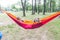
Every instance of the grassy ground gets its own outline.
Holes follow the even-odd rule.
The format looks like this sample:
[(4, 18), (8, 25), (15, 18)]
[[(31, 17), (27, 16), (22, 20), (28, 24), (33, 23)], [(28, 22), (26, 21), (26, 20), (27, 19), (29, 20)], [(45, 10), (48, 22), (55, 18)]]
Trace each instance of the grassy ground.
[[(3, 36), (2, 40), (60, 40), (60, 18), (58, 17), (46, 24), (39, 28), (33, 29), (27, 29), (27, 30), (22, 28), (19, 26), (13, 21), (5, 14), (0, 14), (0, 22), (3, 24), (0, 24), (1, 26), (0, 25), (0, 30), (3, 34)], [(46, 13), (46, 15), (42, 15), (42, 13), (41, 13), (38, 15), (39, 14), (33, 15), (32, 16), (30, 12), (25, 13), (28, 15), (25, 17), (22, 16), (22, 12), (14, 12), (16, 13), (12, 12), (14, 14), (18, 17), (21, 17), (23, 19), (27, 19), (32, 20), (37, 17), (43, 18), (44, 17), (51, 14), (52, 13)]]

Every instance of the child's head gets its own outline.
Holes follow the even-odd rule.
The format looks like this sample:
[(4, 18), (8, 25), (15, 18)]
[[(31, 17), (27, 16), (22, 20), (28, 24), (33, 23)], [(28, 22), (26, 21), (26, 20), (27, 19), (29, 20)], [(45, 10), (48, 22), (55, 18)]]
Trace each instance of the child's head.
[(38, 17), (37, 19), (39, 19)]
[(21, 20), (19, 19), (21, 18), (17, 17), (18, 20)]

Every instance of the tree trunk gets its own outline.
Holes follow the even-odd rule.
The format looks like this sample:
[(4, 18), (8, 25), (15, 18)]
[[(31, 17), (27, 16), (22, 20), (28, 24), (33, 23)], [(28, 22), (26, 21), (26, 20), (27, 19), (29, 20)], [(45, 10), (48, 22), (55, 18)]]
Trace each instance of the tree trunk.
[(21, 0), (21, 2), (23, 10), (23, 16), (26, 16), (25, 11), (26, 4), (26, 0), (25, 0), (23, 4), (23, 0)]
[(50, 12), (52, 12), (52, 8), (51, 4), (52, 0), (50, 0)]
[(35, 1), (35, 12), (37, 12), (36, 1), (36, 0)]
[(36, 14), (35, 13), (33, 2), (33, 0), (32, 1), (32, 15)]
[(45, 15), (45, 10), (46, 12), (45, 8), (46, 10), (46, 0), (44, 0), (44, 6), (43, 15)]
[(38, 15), (40, 12), (40, 0), (38, 0)]

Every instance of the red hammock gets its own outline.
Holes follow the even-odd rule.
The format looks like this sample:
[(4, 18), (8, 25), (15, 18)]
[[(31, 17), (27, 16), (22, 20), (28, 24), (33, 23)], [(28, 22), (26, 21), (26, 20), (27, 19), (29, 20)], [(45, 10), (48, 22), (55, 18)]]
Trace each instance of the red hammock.
[(40, 21), (42, 22), (37, 22), (37, 23), (30, 20), (24, 20), (24, 22), (22, 22), (22, 21), (17, 19), (17, 17), (10, 13), (6, 12), (5, 12), (8, 16), (20, 26), (26, 29), (32, 29), (40, 27), (45, 24), (59, 15), (60, 15), (60, 12), (57, 12), (51, 15), (41, 19)]

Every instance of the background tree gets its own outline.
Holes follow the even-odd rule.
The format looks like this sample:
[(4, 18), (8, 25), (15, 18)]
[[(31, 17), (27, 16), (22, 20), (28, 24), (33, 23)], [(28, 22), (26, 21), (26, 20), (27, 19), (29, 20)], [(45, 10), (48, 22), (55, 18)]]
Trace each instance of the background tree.
[(45, 8), (46, 10), (46, 0), (44, 0), (44, 6), (43, 15), (45, 15), (45, 10), (46, 12)]
[(55, 0), (52, 0), (52, 12), (54, 12), (56, 8), (56, 4)]
[(23, 16), (26, 16), (25, 12), (26, 4), (26, 0), (21, 0), (21, 2), (23, 10)]
[[(13, 11), (17, 11), (17, 7), (16, 9), (15, 4), (14, 4), (11, 6), (12, 10)], [(7, 10), (6, 7), (5, 9)]]
[(60, 0), (58, 0), (57, 10), (60, 11)]
[[(46, 13), (45, 12), (53, 12), (60, 11), (60, 0), (56, 1), (57, 0), (42, 0), (44, 1), (40, 0), (31, 0), (31, 2), (30, 4), (30, 0), (26, 1), (28, 0), (21, 0), (16, 3), (11, 5), (12, 12), (13, 11), (17, 11), (15, 12), (19, 11), (23, 11), (23, 16), (26, 16), (25, 12), (27, 11), (31, 11), (30, 12), (32, 11), (32, 16), (33, 15), (36, 13), (40, 14), (38, 13), (43, 12), (42, 14), (45, 15)], [(8, 7), (4, 9), (10, 9)], [(19, 5), (19, 7), (16, 6)], [(43, 3), (43, 4), (42, 5), (42, 3)]]
[(52, 0), (49, 0), (50, 8), (50, 12), (52, 12)]
[(35, 0), (35, 12), (37, 12), (37, 5), (36, 4), (37, 0)]
[(34, 0), (32, 0), (32, 15), (36, 14), (35, 13), (34, 4)]
[(40, 12), (40, 0), (38, 0), (38, 15)]

